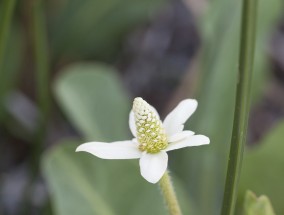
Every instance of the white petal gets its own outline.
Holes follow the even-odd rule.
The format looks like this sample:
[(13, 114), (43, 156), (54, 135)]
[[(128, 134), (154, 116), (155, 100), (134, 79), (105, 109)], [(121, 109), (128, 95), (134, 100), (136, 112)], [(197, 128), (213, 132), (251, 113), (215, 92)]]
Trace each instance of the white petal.
[(163, 123), (164, 126), (167, 134), (170, 136), (174, 134), (178, 133), (182, 131), (184, 127), (184, 125), (183, 125), (187, 120), (195, 111), (197, 107), (197, 101), (193, 99), (188, 99), (181, 101), (174, 110), (173, 110), (168, 114)]
[(80, 151), (84, 151), (92, 154), (100, 158), (105, 159), (131, 159), (140, 158), (142, 154), (140, 150), (138, 148), (137, 144), (131, 141), (119, 141), (110, 143), (98, 142), (90, 142), (83, 144), (78, 147), (77, 146), (76, 152)]
[(179, 133), (177, 133), (173, 135), (168, 138), (168, 142), (175, 142), (180, 141), (190, 136), (194, 135), (194, 132), (193, 131), (185, 130), (187, 131), (183, 131)]
[(188, 137), (183, 140), (177, 142), (171, 143), (170, 143), (166, 149), (166, 151), (168, 151), (182, 148), (186, 147), (197, 146), (208, 144), (210, 143), (210, 142), (209, 138), (203, 135), (194, 135), (189, 137)]
[(132, 133), (135, 138), (137, 134), (136, 131), (136, 127), (135, 122), (134, 113), (131, 109), (129, 116), (129, 125), (131, 132)]
[(153, 183), (157, 183), (161, 178), (164, 174), (167, 168), (168, 162), (168, 156), (166, 152), (162, 151), (154, 154), (144, 153), (140, 159), (140, 168), (141, 174), (148, 182)]

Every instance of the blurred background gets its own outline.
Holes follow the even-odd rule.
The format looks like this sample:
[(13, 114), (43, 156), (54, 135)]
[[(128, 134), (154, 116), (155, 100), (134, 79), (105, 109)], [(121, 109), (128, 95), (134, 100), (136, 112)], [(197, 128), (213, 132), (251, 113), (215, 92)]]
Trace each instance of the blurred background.
[[(75, 153), (76, 146), (86, 141), (111, 141), (131, 138), (128, 126), (128, 115), (134, 97), (140, 96), (157, 108), (163, 117), (184, 98), (197, 98), (200, 107), (186, 125), (189, 129), (210, 137), (212, 143), (208, 146), (175, 151), (170, 153), (170, 167), (184, 214), (203, 215), (216, 215), (220, 213), (233, 117), (236, 77), (238, 67), (241, 1), (231, 0), (47, 0), (0, 0), (0, 214), (7, 215), (29, 214), (34, 215), (114, 215), (166, 214), (158, 188), (146, 182), (140, 175), (137, 161), (113, 161), (101, 160), (84, 153)], [(259, 0), (257, 32), (252, 99), (246, 150), (244, 158), (237, 212), (241, 215), (244, 193), (248, 189), (269, 197), (277, 215), (284, 214), (283, 198), (284, 194), (284, 28), (283, 0)]]

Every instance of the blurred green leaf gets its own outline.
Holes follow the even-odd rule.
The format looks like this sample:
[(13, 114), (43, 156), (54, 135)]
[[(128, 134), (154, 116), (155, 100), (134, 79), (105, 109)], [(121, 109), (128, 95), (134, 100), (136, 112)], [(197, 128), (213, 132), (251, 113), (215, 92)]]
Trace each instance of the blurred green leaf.
[[(204, 43), (201, 66), (202, 71), (201, 84), (199, 87), (199, 108), (189, 123), (187, 127), (195, 132), (207, 135), (211, 139), (211, 144), (205, 147), (177, 152), (176, 166), (183, 166), (178, 169), (180, 177), (186, 179), (200, 209), (199, 214), (219, 214), (220, 207), (222, 199), (225, 177), (225, 173), (232, 126), (236, 86), (237, 82), (237, 75), (239, 51), (240, 19), (241, 1), (236, 1), (218, 0), (209, 2), (208, 12), (204, 18), (200, 21), (200, 28)], [(259, 6), (257, 35), (257, 44), (256, 42), (254, 81), (252, 92), (254, 102), (260, 94), (263, 86), (263, 81), (267, 71), (267, 65), (265, 49), (267, 45), (266, 41), (277, 18), (281, 13), (281, 7), (282, 1), (278, 0), (267, 1), (265, 0), (259, 0)]]
[(283, 154), (284, 148), (283, 139), (284, 141), (284, 122), (282, 122), (270, 132), (270, 134), (253, 149), (248, 150), (244, 158), (241, 178), (240, 185), (240, 196), (243, 196), (247, 189), (251, 189), (258, 193), (263, 193), (270, 197), (271, 201), (273, 202), (274, 208), (277, 214), (283, 214), (284, 212), (283, 198), (284, 194), (284, 188), (283, 184), (284, 174), (284, 158)]
[(79, 1), (75, 0), (69, 0), (64, 2), (59, 10), (55, 13), (51, 22), (51, 44), (53, 47), (55, 60), (58, 56), (81, 57), (95, 57), (100, 60), (111, 60), (119, 50), (123, 38), (129, 30), (139, 23), (144, 22), (160, 7), (165, 0), (146, 0), (142, 1), (138, 0), (83, 0)]
[[(86, 156), (75, 154), (76, 145), (71, 143), (51, 152), (45, 157), (43, 169), (51, 191), (51, 195), (55, 208), (56, 214), (80, 214), (84, 215), (99, 214), (113, 215), (115, 214), (103, 198), (93, 187), (97, 180), (91, 181), (89, 179), (93, 169), (94, 170), (91, 164), (96, 163), (92, 160), (88, 163), (84, 162)], [(89, 172), (85, 172), (84, 169), (89, 170)], [(73, 151), (73, 157), (71, 156)]]
[(65, 69), (57, 80), (55, 86), (55, 92), (58, 102), (73, 124), (87, 140), (108, 141), (122, 140), (129, 137), (128, 119), (128, 115), (131, 108), (131, 103), (127, 96), (117, 75), (112, 67), (102, 64), (75, 64)]
[(258, 199), (257, 197), (253, 192), (249, 191), (246, 192), (246, 193), (244, 205), (244, 215), (275, 215), (271, 204), (269, 199), (265, 196), (260, 196)]
[[(138, 161), (134, 162), (130, 160), (113, 161), (111, 160), (102, 160), (86, 153), (76, 153), (75, 150), (78, 145), (73, 141), (65, 141), (46, 154), (43, 161), (43, 170), (49, 186), (54, 207), (57, 215), (99, 215), (103, 214), (106, 215), (119, 214), (140, 215), (149, 214), (162, 215), (167, 213), (164, 206), (162, 197), (158, 188), (158, 185), (154, 185), (149, 183), (143, 179), (139, 172)], [(183, 203), (182, 207), (185, 214), (190, 214), (192, 210), (188, 197), (183, 193), (181, 185), (175, 181), (179, 196)]]

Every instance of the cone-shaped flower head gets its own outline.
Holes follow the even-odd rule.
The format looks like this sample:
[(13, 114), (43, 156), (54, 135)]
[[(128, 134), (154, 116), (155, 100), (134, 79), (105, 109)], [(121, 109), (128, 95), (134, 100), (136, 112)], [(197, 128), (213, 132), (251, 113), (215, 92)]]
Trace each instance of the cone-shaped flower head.
[(150, 105), (140, 97), (134, 99), (133, 106), (129, 116), (129, 124), (131, 132), (135, 138), (131, 140), (112, 142), (113, 143), (94, 142), (85, 143), (79, 146), (75, 151), (86, 151), (100, 158), (107, 159), (132, 159), (139, 158), (139, 160), (141, 175), (152, 184), (158, 182), (165, 172), (167, 168), (168, 158), (167, 152), (169, 151), (186, 147), (204, 145), (210, 142), (209, 138), (203, 135), (194, 135), (194, 132), (188, 130), (184, 131), (184, 124), (197, 108), (197, 101), (192, 99), (188, 99), (181, 101), (175, 109), (162, 122), (155, 108)]
[(157, 114), (151, 106), (145, 101), (139, 97), (134, 99), (133, 105), (133, 109), (137, 134), (137, 138), (139, 145), (139, 149), (148, 153), (155, 153), (159, 152), (164, 149), (168, 146), (167, 137), (162, 123)]

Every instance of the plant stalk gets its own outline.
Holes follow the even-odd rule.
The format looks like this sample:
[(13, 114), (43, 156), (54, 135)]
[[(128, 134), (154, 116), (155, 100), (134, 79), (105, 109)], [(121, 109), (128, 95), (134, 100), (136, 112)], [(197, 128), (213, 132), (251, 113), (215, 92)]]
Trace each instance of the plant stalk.
[(46, 128), (49, 115), (50, 104), (49, 83), (49, 75), (48, 54), (46, 26), (43, 10), (43, 0), (32, 0), (32, 25), (33, 41), (35, 64), (36, 83), (37, 97), (38, 103), (40, 111), (38, 126), (35, 137), (33, 169), (34, 172), (37, 172), (40, 157), (45, 137)]
[(166, 171), (166, 172), (161, 179), (159, 183), (162, 193), (170, 215), (182, 215), (180, 207), (175, 193), (174, 188), (169, 175), (168, 171)]
[(239, 65), (237, 88), (236, 94), (235, 109), (233, 127), (227, 172), (223, 202), (221, 215), (233, 215), (234, 213), (235, 205), (237, 197), (238, 183), (240, 176), (243, 153), (244, 145), (246, 141), (247, 128), (250, 103), (250, 95), (252, 78), (255, 43), (255, 36), (257, 12), (257, 0), (243, 0), (242, 11), (241, 34), (240, 48)]
[(43, 115), (47, 115), (49, 111), (50, 101), (49, 88), (48, 83), (49, 85), (49, 73), (48, 52), (47, 37), (46, 26), (43, 9), (43, 0), (35, 0), (33, 7), (33, 16), (32, 23), (33, 21), (34, 48), (36, 72), (37, 83), (38, 97), (38, 101), (41, 111)]
[(0, 120), (2, 120), (5, 115), (3, 107), (2, 101), (4, 94), (4, 90), (2, 86), (3, 86), (6, 79), (3, 77), (5, 77), (5, 73), (3, 70), (3, 66), (5, 59), (5, 53), (9, 35), (10, 31), (13, 14), (15, 8), (16, 2), (16, 0), (4, 0), (1, 5), (0, 16), (0, 78)]
[(24, 196), (25, 199), (24, 202), (23, 214), (31, 214), (32, 209), (31, 198), (31, 194), (33, 191), (33, 186), (37, 179), (40, 173), (40, 161), (46, 136), (46, 131), (50, 110), (50, 100), (51, 102), (49, 91), (49, 63), (48, 52), (47, 39), (46, 26), (44, 14), (43, 0), (30, 0), (31, 18), (31, 31), (34, 57), (35, 69), (36, 90), (37, 96), (37, 103), (39, 107), (40, 112), (38, 121), (33, 140), (32, 156), (30, 161), (31, 169), (30, 175), (30, 179), (26, 188)]
[(2, 68), (3, 60), (6, 46), (9, 33), (11, 25), (12, 17), (15, 6), (16, 0), (4, 0), (2, 3), (3, 8), (2, 6), (1, 10), (2, 14), (0, 21), (0, 71)]

